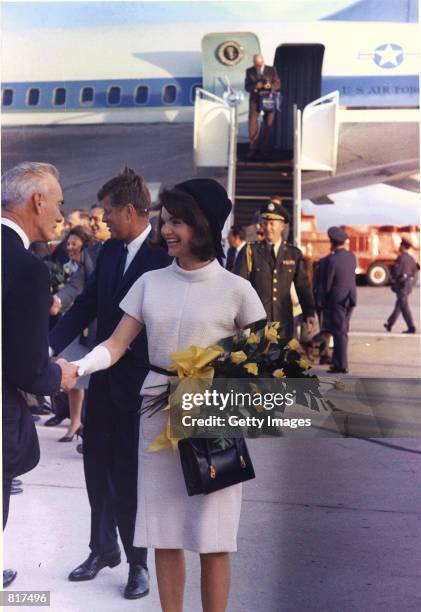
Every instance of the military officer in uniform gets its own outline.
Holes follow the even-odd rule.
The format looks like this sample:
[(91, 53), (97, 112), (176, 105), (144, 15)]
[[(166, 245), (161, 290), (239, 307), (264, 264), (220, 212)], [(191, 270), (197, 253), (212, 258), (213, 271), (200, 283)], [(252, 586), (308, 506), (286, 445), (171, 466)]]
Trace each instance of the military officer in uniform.
[(348, 366), (347, 350), (349, 325), (353, 309), (357, 304), (356, 279), (355, 271), (357, 264), (355, 255), (345, 248), (345, 242), (349, 239), (347, 234), (341, 227), (329, 227), (328, 234), (331, 244), (331, 255), (327, 258), (323, 273), (323, 281), (325, 298), (328, 312), (329, 325), (334, 339), (334, 345), (332, 365), (328, 372), (333, 373), (348, 373)]
[(294, 330), (294, 323), (293, 310), (290, 292), (292, 283), (294, 283), (305, 321), (311, 330), (315, 322), (315, 309), (313, 296), (301, 250), (283, 240), (285, 227), (289, 220), (289, 213), (282, 204), (279, 197), (263, 205), (260, 211), (264, 240), (254, 244), (247, 244), (239, 272), (240, 276), (249, 279), (261, 299), (270, 320), (280, 322), (280, 336), (287, 338), (292, 338)]
[(410, 309), (408, 301), (408, 297), (411, 292), (418, 274), (418, 267), (415, 261), (408, 252), (412, 245), (405, 237), (401, 242), (399, 250), (399, 254), (392, 269), (392, 280), (391, 287), (393, 292), (396, 293), (396, 301), (394, 309), (384, 326), (389, 333), (401, 312), (408, 329), (402, 333), (415, 333), (416, 329)]

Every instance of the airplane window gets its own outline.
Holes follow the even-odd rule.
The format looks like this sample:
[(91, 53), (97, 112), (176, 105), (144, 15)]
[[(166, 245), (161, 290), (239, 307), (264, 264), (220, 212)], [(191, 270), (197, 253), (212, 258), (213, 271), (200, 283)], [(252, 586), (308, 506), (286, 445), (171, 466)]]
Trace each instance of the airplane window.
[(54, 97), (53, 101), (54, 105), (61, 106), (65, 104), (66, 100), (66, 89), (64, 88), (56, 88), (54, 92)]
[(135, 103), (138, 104), (146, 104), (148, 100), (149, 96), (149, 88), (146, 86), (138, 86), (135, 91)]
[(36, 106), (39, 104), (40, 98), (40, 89), (38, 88), (32, 88), (28, 90), (27, 101), (27, 105), (32, 106)]
[(196, 102), (195, 101), (196, 95), (196, 90), (202, 86), (199, 84), (194, 84), (191, 89), (191, 93), (190, 98), (192, 103)]
[(176, 101), (177, 95), (177, 89), (175, 85), (166, 85), (163, 90), (162, 101), (167, 104), (172, 104)]
[(14, 93), (12, 89), (4, 89), (2, 93), (2, 105), (5, 106), (11, 106), (13, 102), (13, 93)]
[(81, 103), (84, 104), (92, 103), (94, 100), (94, 88), (92, 87), (83, 87), (81, 91)]
[(107, 99), (108, 104), (116, 105), (120, 103), (121, 97), (121, 88), (117, 86), (109, 87)]

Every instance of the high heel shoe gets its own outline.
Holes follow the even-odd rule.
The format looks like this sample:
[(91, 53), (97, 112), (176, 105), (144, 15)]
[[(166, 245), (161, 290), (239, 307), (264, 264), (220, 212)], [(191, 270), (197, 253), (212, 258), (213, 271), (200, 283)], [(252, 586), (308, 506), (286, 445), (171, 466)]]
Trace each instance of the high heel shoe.
[(78, 439), (81, 434), (84, 427), (80, 426), (71, 437), (66, 435), (59, 439), (58, 438), (58, 442), (72, 442), (75, 435), (76, 435)]

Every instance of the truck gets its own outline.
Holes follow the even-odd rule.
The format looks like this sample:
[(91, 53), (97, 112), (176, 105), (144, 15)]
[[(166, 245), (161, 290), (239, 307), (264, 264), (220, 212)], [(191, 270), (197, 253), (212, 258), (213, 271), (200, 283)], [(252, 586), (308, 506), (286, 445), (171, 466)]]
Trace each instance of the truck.
[[(399, 226), (395, 225), (340, 225), (349, 235), (348, 248), (355, 253), (357, 260), (356, 274), (366, 279), (369, 285), (379, 287), (389, 284), (391, 276), (391, 269), (398, 255), (398, 250), (402, 238), (408, 239), (412, 246), (409, 252), (420, 266), (420, 225)], [(317, 231), (317, 221), (314, 215), (301, 214), (301, 248), (306, 259), (314, 263), (330, 253), (330, 243), (326, 232)]]

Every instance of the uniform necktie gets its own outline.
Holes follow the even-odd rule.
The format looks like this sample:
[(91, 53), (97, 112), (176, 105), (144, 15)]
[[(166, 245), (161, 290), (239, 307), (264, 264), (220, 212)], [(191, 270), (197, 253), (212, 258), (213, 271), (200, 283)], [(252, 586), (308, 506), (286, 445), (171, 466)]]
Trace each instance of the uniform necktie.
[(274, 263), (275, 261), (276, 263), (276, 258), (275, 245), (271, 245), (271, 255)]
[(120, 283), (124, 275), (128, 251), (127, 245), (124, 245), (119, 261), (118, 265), (117, 274), (117, 285)]

